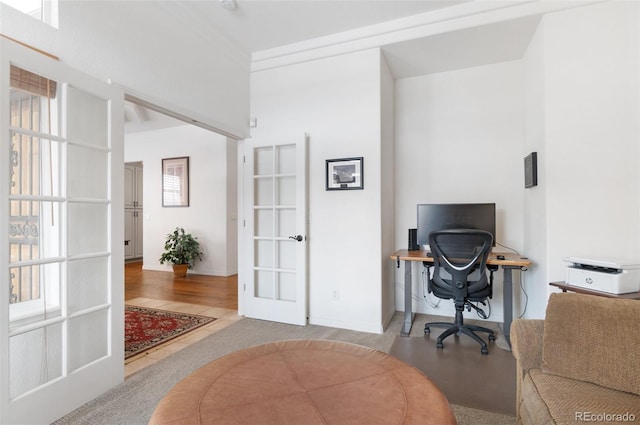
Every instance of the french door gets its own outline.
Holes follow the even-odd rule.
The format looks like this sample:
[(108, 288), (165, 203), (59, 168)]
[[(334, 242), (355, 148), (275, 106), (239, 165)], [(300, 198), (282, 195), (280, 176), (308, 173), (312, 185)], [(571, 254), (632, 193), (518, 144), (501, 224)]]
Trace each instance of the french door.
[(307, 197), (306, 158), (306, 137), (293, 142), (282, 141), (276, 142), (250, 139), (245, 142), (244, 184), (245, 213), (244, 250), (247, 260), (247, 269), (244, 274), (244, 304), (245, 316), (266, 320), (306, 326), (308, 317), (307, 286), (307, 231), (306, 208)]
[(61, 63), (0, 37), (0, 222), (0, 387), (0, 423), (20, 424), (50, 423), (121, 382), (124, 376), (123, 345), (123, 200), (123, 93), (113, 87), (73, 70)]

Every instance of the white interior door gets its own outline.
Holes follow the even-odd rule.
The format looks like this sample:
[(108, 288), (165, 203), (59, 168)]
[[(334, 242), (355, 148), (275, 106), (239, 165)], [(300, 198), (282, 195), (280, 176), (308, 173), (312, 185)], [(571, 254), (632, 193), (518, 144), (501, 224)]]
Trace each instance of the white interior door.
[(247, 140), (245, 146), (244, 182), (245, 212), (244, 251), (248, 258), (244, 284), (244, 306), (245, 316), (261, 319), (306, 326), (308, 317), (307, 272), (306, 167), (306, 137), (294, 142), (271, 142), (256, 140)]
[(135, 167), (131, 165), (125, 164), (124, 171), (124, 204), (125, 208), (136, 208), (135, 200), (136, 202), (136, 171)]
[(130, 209), (124, 209), (124, 259), (134, 258), (136, 253), (135, 246), (136, 248), (136, 219), (137, 219), (136, 215), (137, 211)]
[(43, 55), (0, 37), (0, 156), (3, 160), (0, 175), (0, 274), (4, 283), (0, 292), (0, 423), (15, 424), (50, 423), (121, 382), (124, 376), (123, 293), (123, 106), (123, 93), (105, 83), (95, 80)]

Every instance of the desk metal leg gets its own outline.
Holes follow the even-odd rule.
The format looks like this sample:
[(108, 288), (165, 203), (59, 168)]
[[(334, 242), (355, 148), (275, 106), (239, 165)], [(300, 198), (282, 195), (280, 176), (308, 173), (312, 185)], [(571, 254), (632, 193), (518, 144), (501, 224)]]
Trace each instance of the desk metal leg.
[(412, 310), (412, 266), (411, 261), (405, 261), (404, 297), (404, 320), (400, 335), (403, 336), (408, 337), (410, 333), (414, 317)]
[(513, 315), (513, 292), (512, 269), (518, 269), (521, 267), (507, 266), (503, 266), (503, 285), (504, 283), (503, 292), (503, 331), (509, 347), (511, 347), (510, 336), (510, 331)]

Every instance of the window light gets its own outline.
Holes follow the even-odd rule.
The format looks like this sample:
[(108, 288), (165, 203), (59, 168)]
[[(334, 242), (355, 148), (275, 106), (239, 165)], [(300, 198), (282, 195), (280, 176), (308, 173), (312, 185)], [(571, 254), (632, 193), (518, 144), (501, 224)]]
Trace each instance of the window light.
[(4, 3), (8, 6), (13, 8), (24, 14), (28, 15), (53, 27), (58, 29), (58, 0), (0, 0), (0, 3)]

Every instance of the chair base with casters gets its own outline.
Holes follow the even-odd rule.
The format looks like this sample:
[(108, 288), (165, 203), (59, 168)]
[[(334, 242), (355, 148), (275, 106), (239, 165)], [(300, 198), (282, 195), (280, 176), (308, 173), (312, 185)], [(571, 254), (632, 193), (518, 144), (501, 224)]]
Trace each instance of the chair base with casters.
[(425, 324), (424, 333), (429, 335), (431, 327), (439, 327), (448, 328), (439, 336), (438, 336), (436, 345), (438, 349), (443, 348), (443, 340), (451, 335), (465, 334), (477, 341), (481, 346), (481, 353), (484, 355), (488, 354), (488, 347), (486, 342), (478, 335), (474, 332), (487, 332), (489, 341), (495, 341), (496, 338), (493, 330), (488, 328), (474, 325), (468, 325), (463, 323), (463, 314), (464, 305), (460, 310), (456, 305), (456, 310), (455, 323), (445, 322), (430, 322)]

